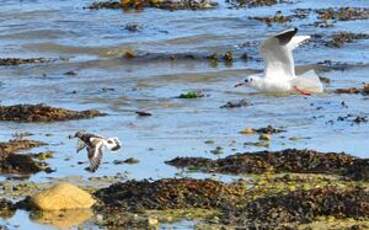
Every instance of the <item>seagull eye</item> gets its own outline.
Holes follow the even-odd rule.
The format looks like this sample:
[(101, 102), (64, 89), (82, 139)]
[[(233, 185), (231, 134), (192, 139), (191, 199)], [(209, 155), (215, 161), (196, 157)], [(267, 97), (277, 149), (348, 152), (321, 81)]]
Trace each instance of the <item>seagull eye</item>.
[(110, 140), (106, 141), (110, 144), (112, 144), (114, 142)]
[(249, 80), (247, 79), (245, 79), (246, 84)]

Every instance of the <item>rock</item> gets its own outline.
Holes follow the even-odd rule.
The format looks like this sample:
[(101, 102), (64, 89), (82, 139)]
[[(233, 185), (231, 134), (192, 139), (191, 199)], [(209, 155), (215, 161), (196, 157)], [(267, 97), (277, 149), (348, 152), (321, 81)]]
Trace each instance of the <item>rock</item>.
[(37, 194), (31, 198), (31, 202), (34, 207), (41, 210), (51, 210), (72, 209), (84, 209), (89, 208), (96, 202), (90, 194), (72, 184), (64, 182), (61, 182)]
[(261, 135), (260, 133), (259, 140), (270, 141), (271, 139), (271, 135), (270, 134), (262, 133)]
[(65, 75), (73, 76), (77, 75), (77, 72), (73, 70), (69, 71), (68, 71), (63, 74)]
[(254, 129), (250, 128), (246, 128), (243, 130), (239, 132), (242, 134), (249, 135), (250, 134), (254, 134), (255, 133)]
[(159, 223), (158, 219), (157, 219), (153, 217), (148, 217), (147, 221), (149, 226), (157, 226)]
[(151, 116), (153, 115), (149, 112), (143, 111), (136, 111), (135, 113), (139, 116)]
[(258, 128), (260, 129), (255, 129), (254, 131), (260, 134), (272, 134), (285, 132), (286, 130), (279, 128), (275, 128), (270, 125), (266, 126), (268, 127)]
[(245, 106), (249, 106), (250, 105), (250, 101), (249, 103), (246, 99), (242, 99), (238, 101), (230, 101), (225, 104), (219, 107), (223, 109), (224, 108), (228, 109), (237, 108)]
[(6, 199), (2, 198), (0, 200), (0, 217), (3, 218), (11, 218), (15, 213), (16, 212), (16, 208), (14, 204), (10, 201)]

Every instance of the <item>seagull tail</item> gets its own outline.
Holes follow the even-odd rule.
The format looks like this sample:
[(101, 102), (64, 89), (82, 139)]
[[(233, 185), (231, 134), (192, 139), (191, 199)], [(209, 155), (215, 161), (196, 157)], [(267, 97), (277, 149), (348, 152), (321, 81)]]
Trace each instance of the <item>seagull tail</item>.
[(314, 70), (310, 70), (301, 75), (296, 77), (297, 78), (292, 79), (292, 83), (293, 87), (298, 87), (298, 88), (308, 92), (311, 93), (323, 93), (324, 89), (323, 90), (323, 85), (321, 82), (319, 77)]

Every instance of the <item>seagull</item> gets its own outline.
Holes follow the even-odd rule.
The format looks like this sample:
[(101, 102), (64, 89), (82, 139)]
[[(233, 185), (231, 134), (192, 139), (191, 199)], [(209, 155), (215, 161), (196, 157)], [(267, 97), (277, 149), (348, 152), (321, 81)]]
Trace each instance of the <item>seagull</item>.
[(301, 44), (304, 43), (312, 37), (308, 36), (295, 36), (298, 31), (298, 28), (291, 28), (278, 33), (262, 42), (260, 50), (265, 63), (264, 73), (252, 75), (248, 76), (243, 82), (234, 86), (236, 87), (244, 85), (251, 87), (261, 92), (268, 93), (296, 93), (304, 95), (310, 95), (313, 93), (323, 93), (323, 86), (318, 75), (316, 74), (314, 70), (310, 70), (299, 76), (295, 75), (294, 59), (293, 58), (292, 51)]
[(100, 165), (103, 153), (103, 149), (106, 148), (112, 151), (116, 151), (120, 149), (122, 145), (118, 138), (115, 137), (111, 138), (105, 138), (99, 135), (95, 134), (79, 131), (74, 134), (74, 136), (69, 136), (70, 139), (75, 138), (79, 138), (80, 142), (76, 152), (78, 153), (82, 150), (87, 147), (87, 151), (90, 164), (90, 165), (87, 169), (88, 171), (95, 172), (99, 166)]

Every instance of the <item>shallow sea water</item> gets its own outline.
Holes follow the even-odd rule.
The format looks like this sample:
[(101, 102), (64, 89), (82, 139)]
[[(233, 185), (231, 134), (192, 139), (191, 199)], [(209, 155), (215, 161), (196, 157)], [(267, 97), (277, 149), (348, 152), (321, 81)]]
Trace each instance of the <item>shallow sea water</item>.
[[(46, 150), (55, 151), (55, 158), (46, 161), (57, 171), (51, 174), (39, 173), (28, 179), (37, 182), (45, 182), (76, 175), (86, 179), (92, 176), (113, 176), (120, 173), (129, 179), (158, 178), (188, 176), (199, 178), (210, 177), (226, 181), (237, 179), (230, 176), (185, 172), (163, 163), (177, 156), (199, 156), (212, 158), (223, 157), (236, 152), (257, 151), (265, 148), (245, 146), (244, 142), (257, 141), (257, 136), (244, 136), (238, 132), (247, 127), (257, 128), (269, 125), (286, 128), (287, 132), (273, 136), (269, 150), (277, 150), (287, 148), (307, 148), (322, 151), (343, 151), (361, 157), (367, 157), (369, 123), (355, 124), (347, 121), (337, 122), (337, 117), (349, 114), (368, 116), (369, 98), (359, 95), (338, 95), (331, 93), (335, 88), (358, 86), (363, 82), (368, 82), (369, 62), (369, 40), (360, 40), (338, 49), (329, 48), (317, 43), (309, 43), (294, 51), (298, 71), (326, 60), (349, 64), (344, 71), (329, 69), (319, 74), (332, 80), (326, 87), (326, 93), (309, 97), (297, 96), (279, 97), (255, 94), (253, 90), (245, 88), (233, 88), (234, 84), (240, 81), (249, 74), (264, 69), (256, 46), (269, 34), (290, 26), (297, 26), (300, 30), (299, 34), (320, 34), (328, 37), (337, 31), (348, 31), (358, 33), (368, 33), (369, 20), (338, 22), (331, 28), (317, 28), (311, 25), (316, 19), (315, 13), (304, 19), (296, 19), (286, 24), (269, 26), (247, 17), (252, 16), (270, 16), (279, 10), (288, 15), (295, 8), (323, 8), (335, 6), (369, 6), (366, 0), (341, 1), (337, 0), (318, 1), (314, 0), (298, 1), (294, 3), (247, 9), (228, 9), (227, 4), (220, 0), (217, 9), (202, 11), (170, 11), (155, 9), (146, 9), (142, 12), (113, 10), (92, 11), (84, 9), (91, 1), (77, 0), (31, 1), (3, 0), (0, 12), (0, 57), (38, 57), (57, 58), (55, 62), (44, 64), (12, 66), (0, 66), (0, 98), (3, 105), (23, 103), (45, 103), (49, 105), (79, 110), (96, 109), (108, 113), (108, 116), (87, 120), (48, 123), (29, 123), (0, 122), (0, 139), (6, 141), (16, 132), (33, 132), (32, 139), (46, 141), (49, 145), (31, 151)], [(115, 154), (104, 154), (104, 162), (94, 175), (83, 170), (87, 165), (85, 153), (75, 154), (75, 142), (68, 139), (69, 135), (80, 129), (121, 138), (124, 148)], [(127, 60), (121, 57), (128, 49), (140, 53), (161, 55), (193, 53), (199, 55), (208, 55), (215, 52), (223, 53), (230, 49), (236, 57), (245, 52), (254, 59), (246, 61), (236, 58), (232, 65), (212, 65), (206, 60), (194, 60), (188, 59), (173, 61), (167, 59), (149, 58)], [(13, 218), (0, 221), (18, 229), (48, 229), (53, 226), (38, 224), (29, 219), (27, 212), (19, 211)], [(176, 99), (177, 95), (190, 90), (203, 90), (207, 97), (191, 100)], [(229, 101), (243, 99), (249, 100), (253, 105), (228, 110), (218, 108)], [(114, 165), (113, 160), (123, 160), (130, 157), (138, 159), (141, 163)], [(143, 31), (129, 32), (124, 28), (128, 23), (139, 23)], [(184, 221), (170, 226), (179, 229), (193, 228), (193, 223)], [(153, 113), (152, 117), (137, 117), (134, 110), (144, 110)], [(215, 157), (210, 151), (217, 146), (222, 146), (225, 153)], [(84, 228), (98, 228), (87, 221)], [(63, 75), (68, 71), (76, 71), (76, 76)], [(299, 141), (290, 141), (289, 137), (301, 137)], [(342, 100), (347, 104), (348, 108), (341, 107)], [(204, 144), (208, 140), (213, 140), (214, 144)], [(164, 229), (171, 227), (163, 224)], [(330, 125), (329, 120), (336, 121)], [(249, 46), (243, 44), (251, 42)]]

